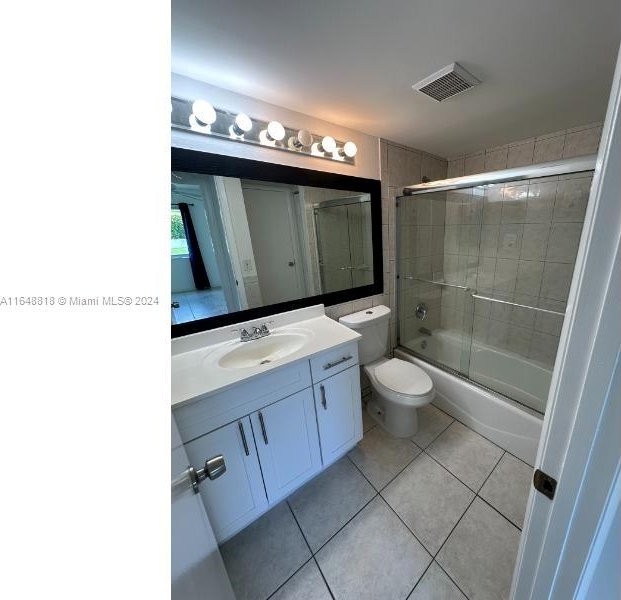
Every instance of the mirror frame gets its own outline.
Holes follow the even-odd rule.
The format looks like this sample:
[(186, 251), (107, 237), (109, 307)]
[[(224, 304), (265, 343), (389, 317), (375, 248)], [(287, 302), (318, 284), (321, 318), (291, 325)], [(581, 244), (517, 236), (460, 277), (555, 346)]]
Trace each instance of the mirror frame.
[(359, 299), (383, 293), (383, 271), (381, 205), (381, 184), (379, 180), (369, 179), (270, 163), (174, 147), (171, 150), (171, 171), (177, 171), (201, 174), (322, 188), (338, 189), (369, 194), (371, 199), (371, 229), (373, 249), (373, 280), (372, 284), (234, 312), (175, 325), (171, 325), (171, 337), (176, 338), (241, 322), (257, 319), (279, 313), (319, 304), (328, 306)]

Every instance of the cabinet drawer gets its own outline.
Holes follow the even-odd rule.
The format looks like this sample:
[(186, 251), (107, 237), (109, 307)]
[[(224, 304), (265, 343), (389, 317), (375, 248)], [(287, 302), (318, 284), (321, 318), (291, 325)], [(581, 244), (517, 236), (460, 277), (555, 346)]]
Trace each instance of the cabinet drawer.
[(313, 382), (317, 382), (349, 368), (358, 363), (358, 343), (356, 341), (325, 352), (315, 357), (310, 361), (312, 378)]
[(311, 379), (308, 361), (304, 360), (253, 378), (246, 382), (236, 385), (231, 388), (173, 409), (182, 441), (187, 442), (265, 406), (311, 386)]

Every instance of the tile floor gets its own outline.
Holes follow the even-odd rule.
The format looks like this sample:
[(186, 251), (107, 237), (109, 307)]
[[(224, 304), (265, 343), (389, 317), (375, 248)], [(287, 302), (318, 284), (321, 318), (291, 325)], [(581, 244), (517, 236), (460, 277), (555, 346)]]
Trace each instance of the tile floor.
[(357, 447), (221, 547), (224, 560), (238, 600), (374, 600), (497, 599), (508, 598), (530, 483), (532, 468), (432, 405), (420, 409), (419, 432), (410, 440), (391, 437), (364, 412), (364, 437)]
[(178, 308), (171, 308), (171, 319), (173, 324), (178, 324), (228, 313), (228, 309), (222, 288), (212, 288), (208, 290), (181, 292), (176, 292), (172, 294), (171, 301), (179, 304)]

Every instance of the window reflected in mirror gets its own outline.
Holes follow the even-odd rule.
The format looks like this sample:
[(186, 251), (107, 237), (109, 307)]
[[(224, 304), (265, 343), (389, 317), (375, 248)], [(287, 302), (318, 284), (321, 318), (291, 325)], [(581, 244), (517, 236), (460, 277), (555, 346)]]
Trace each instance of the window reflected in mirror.
[(370, 195), (364, 193), (173, 171), (171, 187), (171, 301), (172, 323), (178, 324), (249, 309), (373, 284), (373, 255)]

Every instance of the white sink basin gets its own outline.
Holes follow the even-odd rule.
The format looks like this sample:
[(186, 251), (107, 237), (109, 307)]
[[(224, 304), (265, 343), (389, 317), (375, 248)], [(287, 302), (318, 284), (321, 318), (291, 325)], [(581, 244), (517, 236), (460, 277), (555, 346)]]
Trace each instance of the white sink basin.
[(280, 360), (302, 348), (305, 344), (313, 338), (313, 332), (301, 329), (273, 333), (260, 339), (247, 342), (237, 342), (233, 348), (221, 356), (218, 361), (219, 366), (226, 369), (242, 369), (270, 363)]

